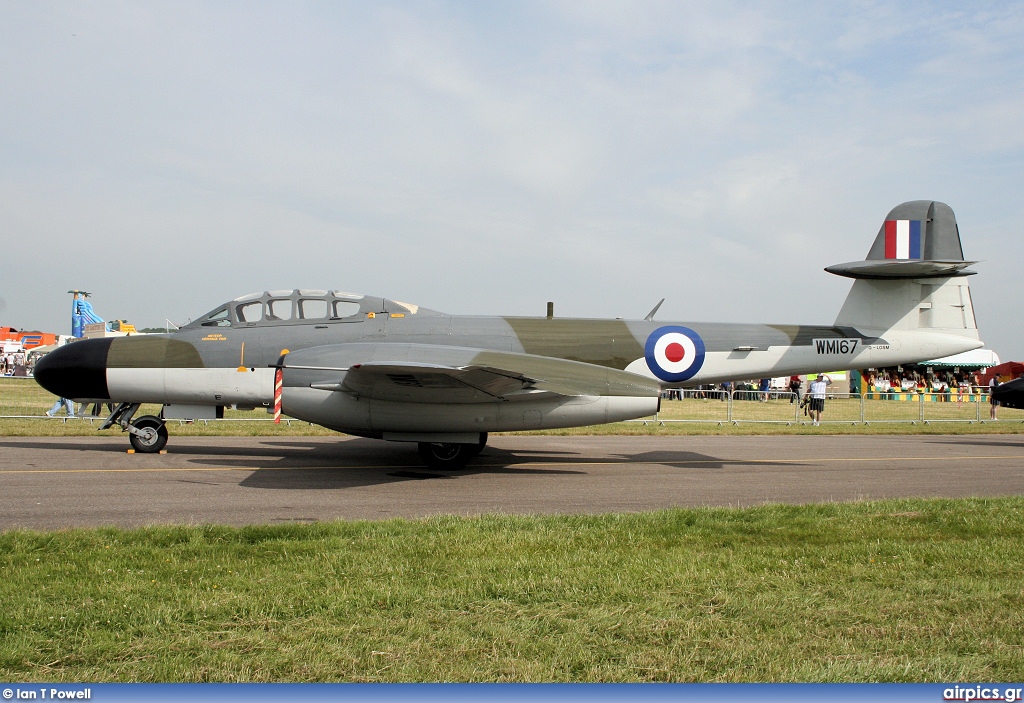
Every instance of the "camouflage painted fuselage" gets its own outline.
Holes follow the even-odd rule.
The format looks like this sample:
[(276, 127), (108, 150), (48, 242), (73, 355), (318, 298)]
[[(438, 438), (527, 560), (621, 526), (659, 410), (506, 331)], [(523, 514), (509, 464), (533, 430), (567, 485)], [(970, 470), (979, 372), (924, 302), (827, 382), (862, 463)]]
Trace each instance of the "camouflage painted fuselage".
[(53, 353), (41, 371), (46, 387), (82, 398), (165, 404), (165, 417), (202, 417), (199, 408), (231, 405), (269, 407), (273, 400), (274, 366), (282, 366), (284, 413), (349, 433), (407, 439), (417, 433), (471, 433), (598, 423), (653, 414), (662, 388), (838, 369), (880, 366), (954, 353), (978, 344), (945, 334), (887, 332), (884, 339), (871, 330), (831, 327), (548, 318), (453, 316), (387, 299), (323, 291), (292, 291), (245, 297), (224, 305), (173, 334), (82, 341)]

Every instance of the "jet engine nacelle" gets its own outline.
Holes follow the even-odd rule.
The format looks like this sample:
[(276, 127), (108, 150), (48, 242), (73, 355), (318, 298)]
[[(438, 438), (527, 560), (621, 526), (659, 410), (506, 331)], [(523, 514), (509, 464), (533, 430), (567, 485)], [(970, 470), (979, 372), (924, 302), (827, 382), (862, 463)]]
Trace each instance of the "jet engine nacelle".
[(350, 434), (398, 439), (387, 435), (398, 433), (471, 433), (559, 428), (621, 421), (656, 414), (660, 398), (654, 397), (604, 396), (581, 396), (567, 397), (541, 393), (536, 400), (528, 399), (474, 403), (414, 403), (358, 397), (345, 392), (325, 390), (308, 387), (292, 387), (283, 389), (282, 408), (286, 415)]

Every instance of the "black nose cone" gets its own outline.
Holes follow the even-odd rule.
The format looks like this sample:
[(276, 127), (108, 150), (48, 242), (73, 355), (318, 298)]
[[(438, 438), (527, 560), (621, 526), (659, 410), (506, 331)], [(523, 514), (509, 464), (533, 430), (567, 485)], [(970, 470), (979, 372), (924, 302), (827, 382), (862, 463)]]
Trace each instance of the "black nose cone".
[(33, 376), (41, 386), (51, 393), (64, 398), (83, 399), (109, 399), (106, 378), (106, 366), (108, 353), (112, 339), (107, 338), (76, 341), (47, 354), (36, 363)]
[(1024, 378), (1019, 378), (1000, 385), (992, 391), (992, 397), (1002, 405), (1013, 408), (1024, 408)]

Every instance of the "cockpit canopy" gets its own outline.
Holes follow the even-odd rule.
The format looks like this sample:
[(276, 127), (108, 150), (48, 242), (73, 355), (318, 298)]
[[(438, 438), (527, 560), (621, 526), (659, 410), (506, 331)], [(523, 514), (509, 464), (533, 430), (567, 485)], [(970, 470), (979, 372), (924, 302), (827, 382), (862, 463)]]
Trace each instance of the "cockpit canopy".
[(437, 315), (441, 313), (414, 305), (377, 297), (367, 296), (336, 291), (295, 289), (290, 291), (270, 291), (243, 296), (218, 307), (190, 324), (186, 327), (239, 327), (270, 326), (315, 322), (358, 322), (378, 314), (411, 315)]

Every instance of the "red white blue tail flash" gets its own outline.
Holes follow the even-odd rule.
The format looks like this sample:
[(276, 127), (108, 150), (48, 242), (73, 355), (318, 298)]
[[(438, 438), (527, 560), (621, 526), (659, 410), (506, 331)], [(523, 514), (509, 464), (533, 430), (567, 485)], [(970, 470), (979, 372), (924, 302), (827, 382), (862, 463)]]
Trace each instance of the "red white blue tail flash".
[(690, 379), (699, 371), (705, 361), (705, 345), (700, 336), (690, 328), (679, 326), (666, 326), (658, 329), (648, 337), (645, 347), (645, 359), (652, 373), (658, 378), (667, 382), (680, 382)]
[(885, 232), (885, 259), (922, 259), (921, 244), (921, 228), (922, 222), (918, 220), (888, 220), (884, 222)]

